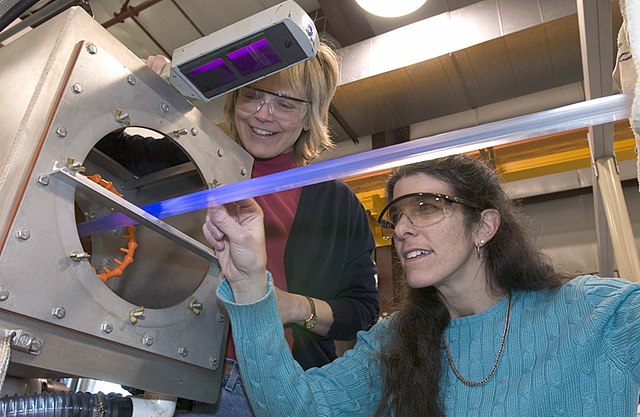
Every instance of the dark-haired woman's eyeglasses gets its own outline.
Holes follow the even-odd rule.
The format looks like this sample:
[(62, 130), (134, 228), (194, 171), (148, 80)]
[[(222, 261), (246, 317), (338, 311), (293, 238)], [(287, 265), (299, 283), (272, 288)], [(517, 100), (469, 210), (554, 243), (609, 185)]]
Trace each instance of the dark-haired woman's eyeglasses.
[(403, 195), (389, 202), (381, 212), (377, 220), (383, 228), (383, 238), (388, 239), (391, 237), (396, 226), (403, 215), (413, 226), (422, 227), (430, 226), (453, 214), (452, 205), (456, 203), (479, 209), (476, 205), (462, 198), (435, 193), (420, 192)]

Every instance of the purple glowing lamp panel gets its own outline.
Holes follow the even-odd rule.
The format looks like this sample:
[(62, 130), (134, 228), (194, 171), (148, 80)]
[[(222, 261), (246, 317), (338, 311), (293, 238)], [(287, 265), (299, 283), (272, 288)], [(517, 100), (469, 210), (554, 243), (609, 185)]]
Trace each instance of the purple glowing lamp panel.
[[(228, 59), (242, 76), (246, 76), (280, 63), (281, 59), (273, 48), (266, 39), (262, 39), (232, 52), (227, 55)], [(237, 78), (234, 72), (222, 58), (217, 58), (192, 70), (187, 73), (188, 77), (193, 81), (204, 91), (209, 91), (215, 88), (232, 81)]]

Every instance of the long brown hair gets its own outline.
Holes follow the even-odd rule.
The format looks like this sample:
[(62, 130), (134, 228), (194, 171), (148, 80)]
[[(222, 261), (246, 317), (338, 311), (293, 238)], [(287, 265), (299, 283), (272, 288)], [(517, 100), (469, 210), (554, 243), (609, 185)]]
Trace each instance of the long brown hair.
[[(481, 211), (490, 208), (496, 209), (501, 215), (501, 224), (495, 235), (485, 246), (482, 252), (483, 260), (490, 286), (495, 290), (547, 290), (559, 287), (568, 277), (555, 271), (548, 257), (536, 246), (534, 237), (513, 201), (506, 195), (494, 170), (485, 162), (467, 155), (455, 155), (405, 166), (396, 169), (385, 185), (388, 202), (393, 198), (393, 189), (398, 180), (407, 176), (425, 174), (445, 182), (452, 187), (455, 195), (475, 203), (481, 210), (462, 206), (467, 227), (479, 221)], [(439, 380), (442, 374), (441, 351), (441, 337), (450, 320), (450, 315), (435, 287), (413, 289), (405, 284), (403, 289), (404, 297), (399, 311), (395, 316), (393, 333), (381, 353), (382, 371), (385, 384), (381, 401), (376, 416), (386, 415), (392, 410), (396, 417), (413, 416), (437, 417), (445, 415), (439, 392)]]

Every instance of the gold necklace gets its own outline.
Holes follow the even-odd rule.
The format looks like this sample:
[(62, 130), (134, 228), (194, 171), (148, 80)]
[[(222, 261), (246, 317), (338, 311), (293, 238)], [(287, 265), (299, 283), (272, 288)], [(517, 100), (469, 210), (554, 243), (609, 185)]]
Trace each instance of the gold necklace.
[(479, 386), (484, 384), (490, 380), (496, 371), (500, 361), (505, 345), (510, 319), (512, 303), (512, 295), (509, 293), (508, 305), (507, 310), (505, 324), (498, 354), (491, 371), (485, 378), (479, 381), (470, 381), (465, 379), (460, 373), (454, 363), (449, 347), (445, 333), (442, 333), (442, 340), (448, 362), (453, 372), (459, 381), (468, 386)]

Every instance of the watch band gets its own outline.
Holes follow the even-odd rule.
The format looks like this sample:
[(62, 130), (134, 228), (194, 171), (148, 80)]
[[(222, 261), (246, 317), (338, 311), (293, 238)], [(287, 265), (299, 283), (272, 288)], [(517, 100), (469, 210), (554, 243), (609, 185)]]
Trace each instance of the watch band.
[(305, 296), (310, 304), (311, 312), (310, 316), (306, 319), (304, 321), (304, 325), (302, 326), (308, 330), (310, 330), (314, 328), (317, 323), (318, 318), (317, 317), (316, 311), (315, 304), (312, 298), (308, 296)]

